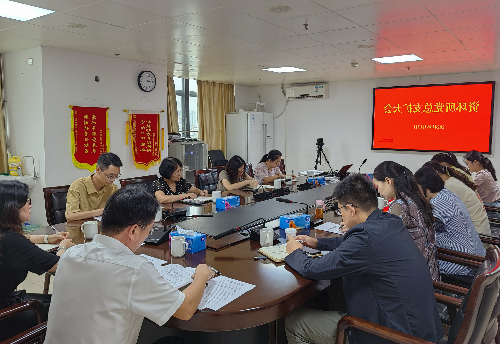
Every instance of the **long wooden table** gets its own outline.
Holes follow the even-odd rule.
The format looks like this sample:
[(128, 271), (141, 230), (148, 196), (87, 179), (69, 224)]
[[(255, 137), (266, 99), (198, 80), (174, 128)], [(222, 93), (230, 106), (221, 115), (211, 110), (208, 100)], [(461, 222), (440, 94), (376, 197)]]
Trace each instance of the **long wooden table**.
[[(183, 321), (172, 317), (167, 323), (168, 327), (191, 331), (226, 331), (249, 328), (269, 323), (269, 343), (277, 343), (277, 320), (285, 316), (312, 298), (329, 285), (329, 281), (312, 281), (303, 278), (284, 263), (277, 264), (267, 259), (253, 260), (262, 255), (257, 252), (260, 247), (259, 241), (245, 240), (220, 250), (212, 250), (208, 249), (194, 254), (187, 254), (181, 258), (171, 257), (168, 242), (157, 246), (144, 245), (137, 250), (135, 254), (145, 254), (180, 265), (194, 267), (202, 263), (208, 264), (218, 270), (222, 275), (252, 284), (256, 287), (217, 311), (207, 310), (198, 311), (189, 321)], [(66, 230), (75, 243), (83, 243), (83, 237), (80, 229), (81, 221), (54, 225), (59, 231)], [(212, 211), (212, 203), (198, 206), (175, 204), (175, 208), (181, 208), (187, 210), (188, 215), (208, 213)], [(325, 221), (340, 222), (340, 217), (330, 212), (325, 214)], [(333, 234), (311, 229), (309, 235), (319, 237), (327, 237)], [(44, 234), (42, 228), (36, 234)], [(50, 229), (45, 229), (49, 233), (54, 232)]]

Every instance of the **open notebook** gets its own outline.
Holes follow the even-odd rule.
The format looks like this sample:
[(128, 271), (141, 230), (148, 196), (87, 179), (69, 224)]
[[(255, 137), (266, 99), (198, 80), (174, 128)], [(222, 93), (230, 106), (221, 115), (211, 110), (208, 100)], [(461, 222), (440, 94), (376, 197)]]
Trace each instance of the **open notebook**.
[[(283, 262), (288, 254), (286, 250), (286, 244), (281, 244), (283, 245), (279, 245), (264, 247), (262, 247), (258, 252), (266, 256), (273, 261), (278, 263)], [(320, 251), (309, 248), (304, 246), (302, 250), (311, 257), (318, 257), (322, 255)]]

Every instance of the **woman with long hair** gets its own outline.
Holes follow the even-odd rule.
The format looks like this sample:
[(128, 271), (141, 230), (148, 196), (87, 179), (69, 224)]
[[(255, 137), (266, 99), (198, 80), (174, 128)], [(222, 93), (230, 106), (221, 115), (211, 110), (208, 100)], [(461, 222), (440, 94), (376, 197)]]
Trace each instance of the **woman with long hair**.
[[(27, 294), (24, 290), (16, 291), (18, 285), (26, 279), (28, 272), (32, 272), (40, 275), (46, 272), (55, 272), (59, 258), (69, 247), (73, 246), (71, 239), (66, 239), (68, 233), (64, 231), (60, 234), (44, 235), (24, 235), (22, 225), (30, 220), (31, 208), (31, 201), (29, 197), (29, 189), (27, 185), (18, 181), (0, 181), (0, 282), (0, 309), (8, 307), (27, 300), (34, 299), (41, 301), (47, 309), (50, 302), (50, 295), (36, 294)], [(22, 332), (37, 324), (36, 317), (32, 311), (0, 321), (0, 342)], [(49, 253), (34, 245), (43, 243), (60, 244), (56, 254)]]
[(473, 150), (464, 155), (464, 160), (470, 172), (475, 172), (474, 181), (477, 186), (477, 190), (484, 203), (500, 202), (500, 191), (496, 182), (497, 180), (495, 170), (490, 160), (479, 152), (474, 150)]
[(464, 179), (468, 179), (470, 183), (474, 182), (470, 172), (468, 171), (466, 167), (459, 163), (456, 156), (451, 152), (443, 152), (435, 154), (430, 161), (435, 161), (461, 174), (463, 178), (457, 178), (465, 182)]
[(431, 161), (424, 164), (423, 167), (429, 167), (433, 168), (444, 182), (444, 187), (458, 196), (465, 205), (468, 211), (472, 221), (478, 233), (487, 235), (491, 235), (490, 225), (487, 214), (481, 199), (477, 193), (468, 185), (467, 185), (456, 177), (462, 177), (462, 174), (454, 170), (435, 161)]
[(251, 178), (245, 171), (246, 163), (240, 156), (236, 155), (230, 159), (226, 165), (225, 170), (221, 171), (219, 175), (219, 179), (217, 187), (217, 191), (229, 191), (233, 190), (240, 189), (248, 185), (252, 187), (257, 187), (258, 183), (255, 179)]
[(260, 161), (256, 166), (254, 170), (255, 179), (261, 184), (266, 183), (273, 183), (275, 179), (284, 178), (286, 176), (282, 174), (279, 165), (280, 167), (282, 153), (277, 150), (271, 150), (270, 152), (264, 155)]
[(414, 177), (411, 171), (404, 166), (391, 161), (384, 161), (375, 168), (373, 175), (373, 183), (378, 189), (381, 196), (388, 200), (395, 199), (391, 203), (388, 212), (400, 217), (411, 235), (414, 241), (422, 253), (428, 264), (433, 280), (439, 280), (439, 268), (437, 258), (437, 250), (435, 234), (433, 225), (434, 219), (432, 212), (432, 207), (422, 194)]

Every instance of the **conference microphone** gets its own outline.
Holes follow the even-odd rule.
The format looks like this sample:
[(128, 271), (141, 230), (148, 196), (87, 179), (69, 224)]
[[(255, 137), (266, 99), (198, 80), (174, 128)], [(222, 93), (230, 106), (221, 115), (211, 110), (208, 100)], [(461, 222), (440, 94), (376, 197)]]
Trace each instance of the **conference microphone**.
[(360, 170), (362, 166), (366, 163), (367, 159), (364, 159), (362, 163), (359, 168), (358, 173), (360, 173)]
[(301, 204), (306, 206), (306, 209), (310, 208), (309, 207), (309, 205), (305, 203), (293, 201), (288, 199), (282, 198), (275, 198), (276, 201), (284, 203), (292, 203)]

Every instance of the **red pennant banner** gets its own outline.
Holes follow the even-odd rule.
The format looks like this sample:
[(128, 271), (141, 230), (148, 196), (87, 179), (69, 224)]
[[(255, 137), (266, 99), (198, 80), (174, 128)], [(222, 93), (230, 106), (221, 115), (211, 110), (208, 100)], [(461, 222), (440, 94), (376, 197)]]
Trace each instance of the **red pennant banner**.
[(86, 107), (70, 106), (72, 117), (71, 121), (72, 129), (71, 135), (72, 155), (73, 162), (77, 168), (87, 169), (91, 172), (95, 170), (97, 159), (102, 153), (109, 152), (109, 130), (107, 126), (108, 120), (107, 108), (93, 107)]
[(134, 161), (137, 168), (147, 170), (152, 166), (159, 164), (161, 160), (160, 141), (160, 116), (158, 113), (154, 114), (136, 113), (130, 113), (129, 118), (129, 125), (132, 143), (132, 149)]

